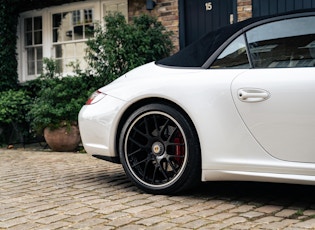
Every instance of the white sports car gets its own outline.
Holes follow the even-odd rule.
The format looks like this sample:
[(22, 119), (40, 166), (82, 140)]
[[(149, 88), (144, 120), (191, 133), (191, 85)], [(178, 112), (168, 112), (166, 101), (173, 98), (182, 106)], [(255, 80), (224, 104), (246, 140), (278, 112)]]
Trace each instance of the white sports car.
[(315, 10), (286, 13), (271, 17), (253, 18), (210, 33), (188, 47), (168, 58), (136, 68), (94, 93), (80, 111), (79, 122), (82, 141), (87, 152), (99, 158), (122, 164), (127, 175), (136, 185), (147, 192), (158, 194), (170, 194), (189, 188), (201, 181), (231, 180), (315, 184), (315, 19)]

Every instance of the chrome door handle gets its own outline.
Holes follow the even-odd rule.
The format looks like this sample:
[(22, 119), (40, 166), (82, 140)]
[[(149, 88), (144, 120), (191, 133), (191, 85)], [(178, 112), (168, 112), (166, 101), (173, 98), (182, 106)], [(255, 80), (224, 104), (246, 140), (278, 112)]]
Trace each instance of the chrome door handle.
[(271, 94), (267, 91), (262, 89), (239, 89), (237, 93), (238, 93), (238, 96), (239, 100), (246, 102), (258, 102), (263, 101), (269, 99), (270, 95)]

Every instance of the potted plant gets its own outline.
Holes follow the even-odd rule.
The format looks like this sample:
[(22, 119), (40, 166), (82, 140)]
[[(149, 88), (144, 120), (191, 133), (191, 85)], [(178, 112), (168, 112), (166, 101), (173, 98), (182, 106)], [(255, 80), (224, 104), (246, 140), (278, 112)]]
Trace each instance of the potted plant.
[(87, 86), (84, 82), (85, 80), (80, 76), (70, 76), (62, 77), (56, 72), (57, 67), (56, 63), (50, 59), (45, 59), (44, 63), (46, 66), (46, 72), (40, 77), (41, 81), (41, 88), (36, 99), (34, 101), (28, 114), (28, 117), (32, 128), (39, 133), (43, 133), (46, 141), (50, 148), (55, 151), (67, 152), (75, 150), (80, 142), (80, 137), (77, 119), (78, 114), (82, 106), (85, 102), (88, 94)]

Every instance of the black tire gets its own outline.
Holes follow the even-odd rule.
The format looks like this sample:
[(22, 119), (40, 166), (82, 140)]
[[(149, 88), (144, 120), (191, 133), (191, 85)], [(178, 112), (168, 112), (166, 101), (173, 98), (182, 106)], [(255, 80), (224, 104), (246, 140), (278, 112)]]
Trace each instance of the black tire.
[(173, 194), (190, 188), (201, 181), (201, 162), (199, 141), (195, 130), (193, 126), (185, 116), (171, 106), (160, 104), (149, 104), (138, 109), (132, 113), (123, 126), (119, 142), (119, 147), (120, 159), (124, 169), (129, 178), (134, 182), (137, 187), (149, 193), (158, 194)]

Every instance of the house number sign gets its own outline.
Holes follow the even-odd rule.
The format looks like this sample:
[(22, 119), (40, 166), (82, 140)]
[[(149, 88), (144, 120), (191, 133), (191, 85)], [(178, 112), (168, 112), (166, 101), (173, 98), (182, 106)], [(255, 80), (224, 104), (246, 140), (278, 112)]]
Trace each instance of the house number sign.
[(207, 11), (211, 11), (212, 9), (212, 2), (209, 2), (205, 3), (206, 12)]

